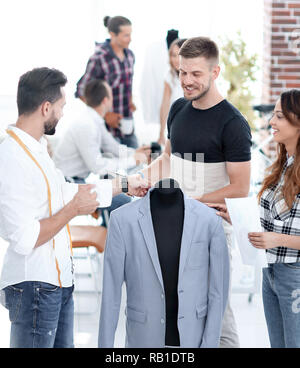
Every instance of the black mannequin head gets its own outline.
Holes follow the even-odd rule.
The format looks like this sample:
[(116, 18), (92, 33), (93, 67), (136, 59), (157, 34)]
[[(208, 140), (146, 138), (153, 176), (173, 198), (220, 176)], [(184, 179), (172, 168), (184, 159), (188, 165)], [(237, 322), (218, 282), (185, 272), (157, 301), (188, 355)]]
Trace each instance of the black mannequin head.
[(174, 194), (180, 192), (181, 192), (180, 186), (179, 186), (178, 182), (171, 178), (166, 178), (157, 182), (154, 187), (155, 187), (154, 191), (156, 191), (161, 194), (165, 195)]

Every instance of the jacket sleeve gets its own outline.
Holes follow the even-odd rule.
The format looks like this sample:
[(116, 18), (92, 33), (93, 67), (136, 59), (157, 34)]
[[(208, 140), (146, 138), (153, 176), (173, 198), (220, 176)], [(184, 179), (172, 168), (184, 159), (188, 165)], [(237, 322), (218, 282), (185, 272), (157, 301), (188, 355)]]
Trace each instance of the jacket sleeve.
[(104, 257), (103, 285), (101, 311), (100, 314), (100, 320), (98, 340), (98, 346), (101, 348), (113, 348), (114, 344), (114, 338), (119, 316), (120, 306), (122, 291), (122, 286), (124, 279), (125, 251), (125, 244), (124, 244), (117, 219), (114, 213), (112, 213), (110, 219)]
[(200, 348), (218, 348), (220, 339), (223, 317), (227, 303), (228, 298), (230, 271), (228, 249), (221, 218), (217, 218), (217, 224), (210, 241), (209, 258), (210, 265), (209, 266), (209, 277), (208, 300), (208, 309), (206, 318), (206, 322), (201, 345)]

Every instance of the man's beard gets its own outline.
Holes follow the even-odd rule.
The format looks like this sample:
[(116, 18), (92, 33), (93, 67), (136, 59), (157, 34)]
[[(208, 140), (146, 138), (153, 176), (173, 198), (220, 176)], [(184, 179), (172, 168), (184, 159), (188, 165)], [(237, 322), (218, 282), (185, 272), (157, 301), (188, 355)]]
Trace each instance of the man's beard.
[(53, 116), (54, 117), (52, 117), (44, 123), (44, 134), (49, 135), (54, 135), (56, 131), (56, 127), (59, 120)]
[(209, 91), (212, 84), (212, 79), (210, 76), (208, 82), (206, 86), (203, 86), (203, 88), (202, 92), (198, 95), (194, 97), (188, 97), (184, 96), (185, 99), (191, 101), (195, 101), (199, 100), (206, 95)]
[(194, 101), (198, 100), (205, 96), (208, 92), (210, 88), (210, 85), (208, 85), (200, 94), (194, 97), (188, 97), (184, 96), (187, 100)]

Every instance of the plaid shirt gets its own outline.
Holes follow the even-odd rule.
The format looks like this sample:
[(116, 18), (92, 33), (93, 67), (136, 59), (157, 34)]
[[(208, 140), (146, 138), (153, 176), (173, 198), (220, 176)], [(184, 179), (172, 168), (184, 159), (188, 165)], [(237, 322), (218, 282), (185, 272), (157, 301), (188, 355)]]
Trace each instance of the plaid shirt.
[[(265, 190), (262, 195), (260, 202), (261, 224), (263, 228), (266, 232), (273, 232), (291, 235), (300, 235), (300, 192), (296, 197), (291, 210), (288, 209), (285, 201), (282, 195), (282, 187), (284, 183), (284, 178), (287, 168), (292, 165), (295, 157), (291, 156), (287, 160), (284, 166), (282, 174), (278, 183), (272, 187)], [(277, 248), (266, 249), (268, 263), (289, 263), (300, 262), (300, 251), (284, 247), (275, 247)]]
[[(113, 111), (120, 114), (125, 117), (132, 117), (132, 113), (130, 110), (130, 104), (132, 93), (133, 68), (135, 59), (132, 51), (128, 49), (124, 49), (125, 58), (122, 62), (115, 54), (110, 44), (110, 40), (108, 39), (103, 43), (96, 43), (95, 53), (89, 58), (85, 73), (77, 83), (77, 89), (75, 93), (75, 97), (80, 97), (84, 95), (84, 89), (88, 81), (95, 79), (101, 79), (106, 81), (112, 88), (113, 100)], [(114, 136), (122, 137), (122, 134), (119, 129), (113, 129), (109, 127), (108, 128)]]

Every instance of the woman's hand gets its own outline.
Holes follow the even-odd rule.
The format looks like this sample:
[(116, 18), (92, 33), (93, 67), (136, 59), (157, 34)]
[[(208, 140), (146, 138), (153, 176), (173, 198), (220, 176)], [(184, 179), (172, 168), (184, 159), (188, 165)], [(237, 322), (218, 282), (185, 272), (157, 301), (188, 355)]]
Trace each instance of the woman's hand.
[(250, 242), (255, 248), (260, 249), (267, 249), (274, 248), (279, 246), (283, 246), (282, 242), (282, 234), (280, 234), (273, 232), (252, 232), (254, 233), (249, 233), (248, 236)]
[(231, 219), (229, 215), (229, 213), (227, 209), (227, 206), (224, 204), (209, 203), (205, 203), (207, 206), (213, 208), (217, 210), (216, 214), (221, 217), (225, 220), (230, 224), (232, 224)]

